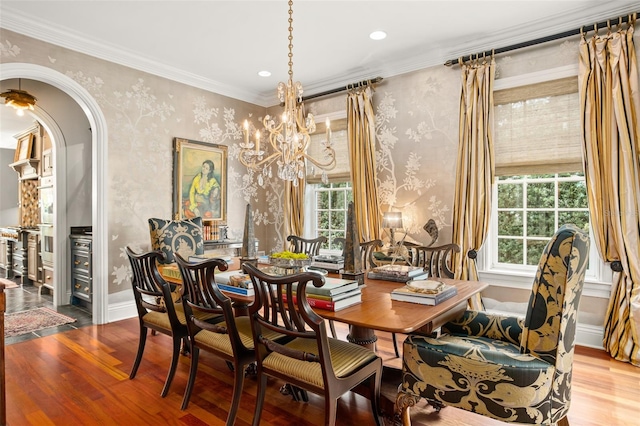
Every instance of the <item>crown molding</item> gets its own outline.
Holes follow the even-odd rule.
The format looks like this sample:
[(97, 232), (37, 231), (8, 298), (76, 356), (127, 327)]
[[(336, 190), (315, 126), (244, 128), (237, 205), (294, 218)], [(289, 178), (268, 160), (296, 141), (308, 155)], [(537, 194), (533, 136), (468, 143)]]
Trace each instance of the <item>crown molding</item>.
[[(580, 9), (542, 21), (533, 21), (526, 25), (514, 26), (501, 31), (488, 34), (481, 34), (469, 41), (452, 39), (447, 46), (427, 46), (418, 54), (406, 59), (386, 58), (384, 62), (374, 67), (354, 70), (326, 80), (305, 84), (305, 91), (311, 95), (355, 82), (378, 76), (387, 78), (435, 66), (441, 66), (448, 59), (504, 47), (578, 28), (590, 22), (594, 23), (608, 19), (613, 19), (637, 10), (637, 3), (622, 1), (620, 6), (614, 7), (615, 2), (602, 2), (588, 9)], [(239, 87), (234, 87), (142, 57), (134, 52), (104, 43), (99, 43), (50, 23), (43, 19), (24, 15), (8, 6), (3, 6), (2, 27), (21, 34), (85, 54), (218, 94), (264, 107), (277, 105), (275, 91), (253, 93)]]
[(134, 52), (104, 43), (99, 43), (75, 33), (51, 24), (39, 18), (25, 15), (6, 7), (3, 13), (1, 26), (6, 29), (49, 43), (91, 56), (141, 71), (225, 96), (262, 106), (266, 97), (259, 95), (187, 72), (145, 58)]

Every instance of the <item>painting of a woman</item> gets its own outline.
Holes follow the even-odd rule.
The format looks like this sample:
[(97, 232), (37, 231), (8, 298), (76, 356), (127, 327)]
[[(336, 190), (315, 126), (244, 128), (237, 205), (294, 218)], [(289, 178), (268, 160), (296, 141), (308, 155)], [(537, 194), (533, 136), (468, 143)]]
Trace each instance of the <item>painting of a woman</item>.
[(205, 160), (202, 164), (200, 172), (192, 180), (189, 191), (189, 199), (185, 206), (184, 216), (189, 218), (201, 216), (205, 219), (210, 219), (220, 217), (220, 185), (214, 175), (215, 166), (211, 160)]
[(226, 188), (226, 146), (209, 144), (201, 142), (175, 138), (176, 151), (175, 164), (175, 190), (174, 194), (176, 219), (200, 217), (204, 220), (217, 221), (226, 220)]

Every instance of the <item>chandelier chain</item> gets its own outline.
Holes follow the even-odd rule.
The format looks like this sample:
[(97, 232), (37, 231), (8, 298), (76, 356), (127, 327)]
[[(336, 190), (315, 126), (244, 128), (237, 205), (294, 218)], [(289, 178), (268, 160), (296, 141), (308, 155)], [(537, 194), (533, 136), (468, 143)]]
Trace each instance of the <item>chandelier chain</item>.
[(293, 0), (289, 0), (288, 23), (288, 73), (289, 77), (287, 83), (282, 82), (278, 84), (277, 91), (278, 99), (284, 104), (284, 110), (280, 118), (267, 115), (263, 118), (262, 122), (267, 134), (267, 149), (261, 148), (261, 135), (259, 131), (255, 131), (255, 140), (251, 139), (249, 133), (249, 123), (245, 119), (244, 128), (244, 141), (241, 145), (239, 157), (240, 162), (252, 171), (262, 171), (258, 176), (258, 182), (262, 187), (265, 178), (271, 178), (271, 163), (277, 164), (277, 176), (284, 180), (292, 182), (293, 186), (298, 186), (299, 181), (304, 182), (307, 167), (313, 168), (317, 167), (322, 170), (322, 182), (328, 182), (326, 171), (334, 168), (336, 164), (336, 154), (332, 146), (330, 125), (328, 118), (325, 127), (325, 137), (321, 140), (321, 135), (317, 135), (316, 139), (323, 152), (323, 159), (315, 159), (307, 152), (311, 142), (311, 135), (316, 132), (316, 124), (312, 114), (305, 114), (302, 99), (303, 89), (300, 82), (293, 82)]
[(293, 11), (292, 9), (293, 1), (289, 0), (289, 20), (288, 18), (289, 26), (288, 28), (289, 34), (288, 38), (289, 42), (288, 47), (289, 51), (288, 55), (289, 59), (288, 65), (289, 67), (288, 74), (291, 81), (293, 78), (293, 43), (292, 45), (293, 37)]

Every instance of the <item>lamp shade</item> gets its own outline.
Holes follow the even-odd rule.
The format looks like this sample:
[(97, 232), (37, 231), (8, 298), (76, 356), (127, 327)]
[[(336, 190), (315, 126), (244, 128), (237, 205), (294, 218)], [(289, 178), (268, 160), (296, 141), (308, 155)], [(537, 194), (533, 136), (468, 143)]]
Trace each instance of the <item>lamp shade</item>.
[(403, 228), (402, 219), (402, 212), (384, 212), (383, 215), (382, 228), (392, 228), (390, 229), (398, 228)]

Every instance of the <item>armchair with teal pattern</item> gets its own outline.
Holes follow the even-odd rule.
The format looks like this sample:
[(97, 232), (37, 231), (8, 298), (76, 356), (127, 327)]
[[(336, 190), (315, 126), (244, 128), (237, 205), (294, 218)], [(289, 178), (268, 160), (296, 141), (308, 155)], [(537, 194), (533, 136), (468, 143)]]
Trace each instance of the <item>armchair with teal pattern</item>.
[(466, 311), (462, 317), (445, 325), (439, 338), (411, 334), (404, 343), (402, 384), (396, 402), (405, 426), (410, 424), (409, 408), (424, 398), (438, 410), (444, 406), (456, 407), (507, 422), (544, 425), (568, 424), (567, 414), (570, 402), (572, 368), (578, 308), (588, 261), (589, 243), (588, 234), (573, 225), (565, 225), (556, 232), (547, 245), (540, 260), (525, 318), (500, 316), (476, 311)]

